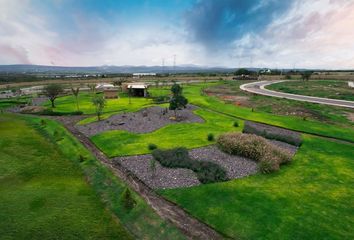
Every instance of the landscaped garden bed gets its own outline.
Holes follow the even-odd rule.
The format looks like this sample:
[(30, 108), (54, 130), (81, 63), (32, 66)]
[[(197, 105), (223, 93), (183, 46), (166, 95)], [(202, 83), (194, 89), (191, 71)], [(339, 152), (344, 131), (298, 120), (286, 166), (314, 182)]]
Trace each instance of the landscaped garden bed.
[(93, 122), (85, 125), (77, 125), (76, 127), (83, 133), (87, 136), (92, 136), (100, 133), (105, 131), (114, 130), (124, 130), (135, 133), (143, 133), (152, 132), (165, 126), (169, 124), (180, 123), (202, 123), (205, 121), (201, 117), (193, 113), (193, 109), (194, 110), (198, 108), (192, 105), (188, 105), (187, 108), (178, 111), (178, 118), (179, 119), (175, 120), (174, 112), (162, 107), (156, 106), (152, 107), (144, 108), (137, 112), (123, 113), (117, 114), (112, 116), (105, 120)]

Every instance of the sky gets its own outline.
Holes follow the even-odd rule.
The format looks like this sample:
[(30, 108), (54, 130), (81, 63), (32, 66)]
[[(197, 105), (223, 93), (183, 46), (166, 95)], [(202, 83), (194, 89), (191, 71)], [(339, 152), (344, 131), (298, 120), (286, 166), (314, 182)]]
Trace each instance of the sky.
[(298, 68), (354, 69), (354, 0), (139, 0), (0, 0), (0, 64), (30, 64), (64, 66), (138, 65), (154, 66), (159, 65), (173, 65), (175, 59), (176, 65), (194, 65), (227, 67)]

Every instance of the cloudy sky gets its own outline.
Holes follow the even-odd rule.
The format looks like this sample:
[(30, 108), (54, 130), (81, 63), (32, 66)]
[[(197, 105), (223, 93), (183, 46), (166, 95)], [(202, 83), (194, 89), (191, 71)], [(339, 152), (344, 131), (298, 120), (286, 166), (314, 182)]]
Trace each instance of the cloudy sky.
[(37, 64), (63, 66), (134, 65), (161, 65), (164, 58), (165, 65), (172, 65), (175, 54), (177, 65), (186, 64), (195, 64), (207, 66), (252, 67), (354, 69), (354, 0), (140, 0), (0, 0), (0, 64)]

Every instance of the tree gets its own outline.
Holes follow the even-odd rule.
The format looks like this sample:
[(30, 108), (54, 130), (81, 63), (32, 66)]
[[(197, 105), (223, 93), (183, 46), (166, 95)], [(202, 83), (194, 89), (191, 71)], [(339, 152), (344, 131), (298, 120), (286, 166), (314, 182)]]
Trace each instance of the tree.
[(115, 80), (113, 83), (114, 86), (118, 86), (122, 92), (122, 84), (126, 81), (123, 79), (117, 79), (119, 80)]
[(79, 111), (79, 107), (78, 96), (80, 88), (80, 87), (75, 88), (72, 86), (71, 85), (71, 89), (73, 96), (74, 94), (75, 100), (76, 98), (77, 111)]
[(94, 94), (96, 89), (96, 85), (94, 84), (87, 84), (88, 88), (89, 87), (92, 94), (93, 96)]
[(305, 81), (306, 80), (307, 82), (310, 78), (312, 74), (312, 72), (310, 71), (304, 71), (306, 72), (302, 72), (301, 75), (302, 80)]
[(174, 111), (175, 115), (176, 119), (177, 118), (177, 114), (176, 110), (180, 110), (183, 106), (184, 109), (188, 103), (188, 101), (182, 94), (183, 90), (181, 86), (180, 85), (175, 83), (171, 88), (172, 95), (173, 95), (170, 101), (169, 109)]
[(56, 84), (48, 84), (44, 89), (44, 94), (48, 97), (51, 102), (52, 108), (55, 108), (55, 104), (54, 103), (55, 100), (58, 96), (60, 94), (64, 91), (62, 85)]
[(99, 121), (102, 119), (100, 118), (103, 110), (106, 104), (106, 100), (105, 100), (104, 96), (95, 96), (92, 98), (92, 102), (95, 107), (95, 112), (96, 110), (97, 117)]
[(121, 202), (124, 208), (129, 211), (135, 207), (136, 203), (136, 202), (131, 193), (129, 189), (127, 187), (122, 194), (121, 197)]
[(252, 72), (244, 68), (242, 68), (238, 69), (235, 73), (235, 75), (250, 75)]

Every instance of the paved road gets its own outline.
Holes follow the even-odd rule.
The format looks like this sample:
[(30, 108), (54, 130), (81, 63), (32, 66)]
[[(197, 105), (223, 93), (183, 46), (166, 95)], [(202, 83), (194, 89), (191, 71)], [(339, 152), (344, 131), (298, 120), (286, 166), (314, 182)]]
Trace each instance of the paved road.
[(240, 87), (242, 90), (257, 94), (274, 97), (290, 99), (300, 101), (330, 105), (335, 106), (337, 106), (349, 108), (354, 108), (354, 101), (350, 101), (333, 99), (324, 98), (308, 96), (286, 93), (278, 92), (266, 89), (265, 90), (265, 86), (270, 85), (276, 83), (283, 82), (286, 80), (279, 80), (277, 81), (266, 81), (254, 82), (241, 85)]

